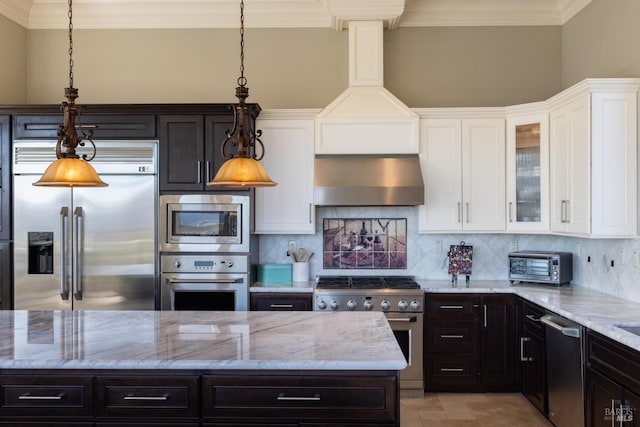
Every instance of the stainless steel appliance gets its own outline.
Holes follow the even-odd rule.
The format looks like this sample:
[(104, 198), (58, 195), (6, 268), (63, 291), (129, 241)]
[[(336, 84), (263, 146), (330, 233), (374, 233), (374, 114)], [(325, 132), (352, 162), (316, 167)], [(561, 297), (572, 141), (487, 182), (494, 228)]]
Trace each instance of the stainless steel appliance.
[(36, 187), (32, 185), (55, 158), (55, 141), (20, 141), (13, 143), (14, 291), (14, 309), (66, 310), (71, 309), (117, 309), (138, 310), (155, 308), (155, 291), (157, 279), (156, 254), (156, 239), (157, 141), (97, 141), (97, 155), (91, 163), (109, 186), (102, 188), (68, 188)]
[(583, 341), (584, 331), (583, 327), (555, 314), (548, 313), (540, 319), (545, 324), (546, 356), (549, 419), (557, 427), (576, 427), (585, 425), (584, 390), (584, 345)]
[(572, 262), (573, 258), (572, 253), (568, 252), (534, 251), (521, 251), (509, 253), (509, 277), (512, 283), (518, 282), (530, 282), (557, 285), (569, 284), (572, 279)]
[(421, 395), (424, 391), (423, 364), (423, 338), (424, 292), (416, 281), (409, 276), (318, 276), (314, 293), (314, 311), (380, 311), (384, 312), (407, 362), (408, 366), (400, 372), (400, 388), (404, 390), (413, 390)]
[(161, 270), (161, 310), (212, 310), (247, 311), (249, 295), (249, 255), (213, 254), (198, 254), (194, 255), (180, 254), (161, 254), (160, 258)]
[(160, 250), (166, 252), (246, 253), (250, 251), (251, 218), (250, 201), (250, 194), (206, 194), (164, 195), (160, 196), (160, 231), (161, 235)]

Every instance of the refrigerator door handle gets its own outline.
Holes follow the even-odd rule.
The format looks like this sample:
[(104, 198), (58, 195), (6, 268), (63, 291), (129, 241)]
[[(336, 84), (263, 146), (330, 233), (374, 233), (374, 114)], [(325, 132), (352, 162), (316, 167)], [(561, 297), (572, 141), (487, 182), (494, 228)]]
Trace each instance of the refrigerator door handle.
[(83, 210), (81, 206), (79, 206), (74, 209), (73, 217), (74, 215), (74, 228), (73, 233), (74, 237), (73, 254), (73, 292), (75, 300), (82, 300), (82, 275), (80, 270), (82, 263), (81, 255), (83, 251), (81, 244), (83, 240), (82, 231), (83, 233)]
[(63, 206), (60, 211), (61, 246), (60, 265), (60, 295), (62, 300), (69, 300), (69, 292), (67, 272), (67, 247), (68, 231), (67, 224), (69, 213), (69, 206)]

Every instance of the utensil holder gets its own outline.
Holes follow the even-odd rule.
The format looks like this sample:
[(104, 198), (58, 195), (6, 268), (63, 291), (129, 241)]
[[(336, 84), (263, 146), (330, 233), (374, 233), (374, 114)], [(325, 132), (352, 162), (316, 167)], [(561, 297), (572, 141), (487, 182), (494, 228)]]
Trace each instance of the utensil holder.
[(309, 262), (293, 262), (292, 278), (293, 282), (305, 282), (309, 281)]

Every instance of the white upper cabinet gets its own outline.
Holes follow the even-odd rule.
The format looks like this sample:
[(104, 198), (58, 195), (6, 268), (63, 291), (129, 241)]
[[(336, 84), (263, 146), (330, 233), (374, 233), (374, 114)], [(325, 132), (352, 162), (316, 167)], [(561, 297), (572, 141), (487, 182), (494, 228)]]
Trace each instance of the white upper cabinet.
[[(539, 103), (513, 112), (507, 111), (506, 132), (506, 231), (523, 232), (549, 232), (550, 228), (549, 217), (549, 143), (548, 114), (545, 107), (541, 108)], [(532, 110), (543, 110), (536, 113)]]
[(563, 92), (550, 100), (551, 220), (551, 232), (588, 237), (635, 237), (638, 232), (637, 184), (638, 140), (637, 126), (638, 120), (638, 90), (640, 79), (588, 79)]
[(261, 161), (272, 179), (278, 183), (276, 187), (257, 188), (255, 192), (255, 232), (261, 234), (315, 234), (315, 208), (313, 203), (314, 137), (314, 117), (318, 110), (263, 110), (256, 121), (256, 128), (263, 131), (262, 140), (265, 146), (266, 154)]
[[(425, 204), (419, 207), (419, 232), (465, 231), (484, 232), (505, 230), (505, 118), (425, 118), (421, 121), (420, 132), (421, 137), (420, 154), (421, 165), (425, 184)], [(431, 111), (424, 116), (435, 115), (440, 116), (442, 113)], [(448, 113), (454, 115), (454, 110)]]

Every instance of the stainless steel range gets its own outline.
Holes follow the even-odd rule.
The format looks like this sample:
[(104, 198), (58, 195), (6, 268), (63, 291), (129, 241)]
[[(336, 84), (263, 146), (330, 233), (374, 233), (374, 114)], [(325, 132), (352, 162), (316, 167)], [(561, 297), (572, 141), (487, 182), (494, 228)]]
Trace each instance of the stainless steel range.
[(314, 311), (383, 311), (387, 318), (402, 351), (407, 361), (408, 366), (400, 372), (400, 389), (405, 390), (414, 390), (420, 394), (424, 392), (423, 365), (423, 318), (424, 292), (412, 276), (318, 276), (314, 295)]

